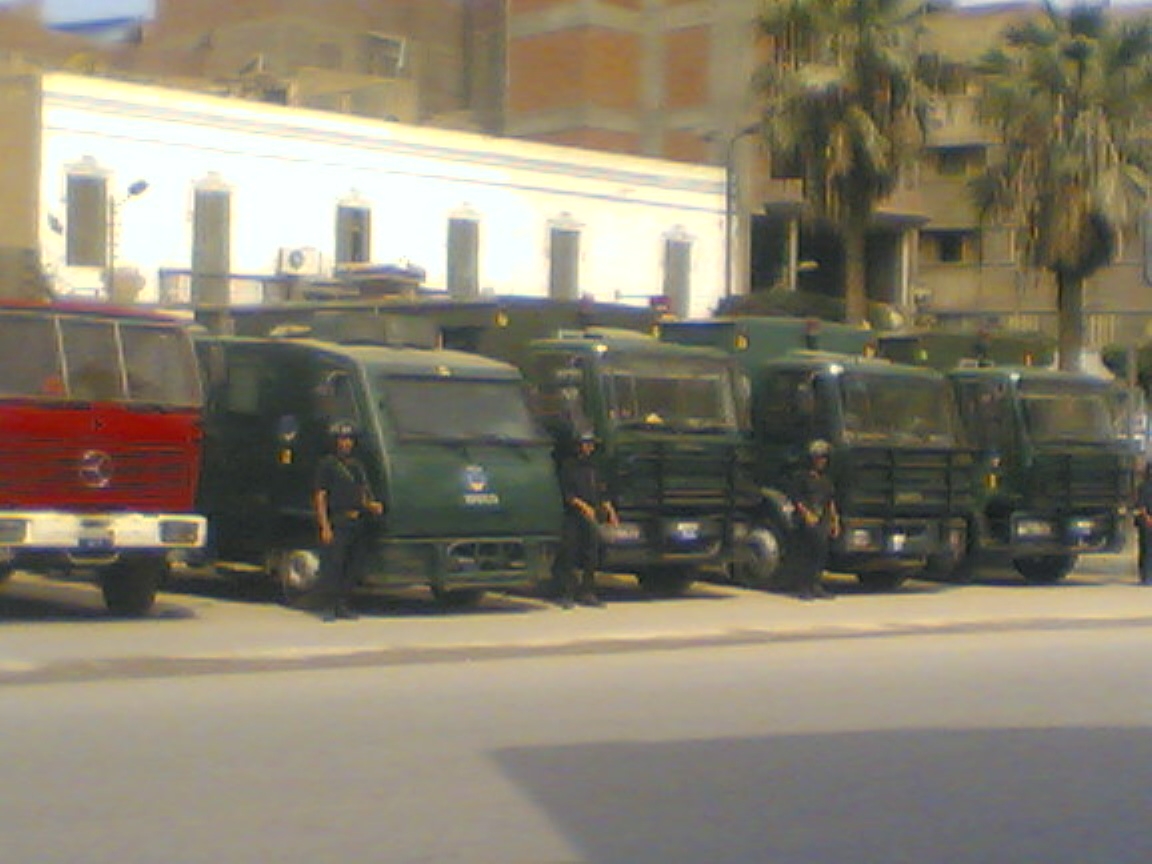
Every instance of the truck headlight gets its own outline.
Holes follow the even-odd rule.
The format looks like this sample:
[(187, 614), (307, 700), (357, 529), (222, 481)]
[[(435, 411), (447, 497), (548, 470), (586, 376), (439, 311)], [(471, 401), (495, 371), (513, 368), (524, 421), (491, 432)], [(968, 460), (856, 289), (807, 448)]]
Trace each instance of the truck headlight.
[(879, 545), (877, 532), (867, 528), (852, 528), (846, 533), (845, 544), (848, 551), (863, 551), (878, 548)]
[(196, 545), (199, 541), (199, 523), (195, 521), (167, 519), (162, 521), (160, 525), (160, 539), (163, 544), (180, 545)]
[(27, 536), (28, 524), (27, 520), (18, 518), (5, 518), (0, 520), (0, 543), (13, 544), (25, 543)]
[(1070, 520), (1067, 527), (1072, 535), (1082, 537), (1091, 535), (1101, 528), (1101, 526), (1096, 519), (1083, 517)]
[(1041, 539), (1054, 537), (1056, 532), (1053, 524), (1047, 521), (1038, 519), (1021, 519), (1015, 525), (1015, 533), (1018, 538), (1023, 539)]

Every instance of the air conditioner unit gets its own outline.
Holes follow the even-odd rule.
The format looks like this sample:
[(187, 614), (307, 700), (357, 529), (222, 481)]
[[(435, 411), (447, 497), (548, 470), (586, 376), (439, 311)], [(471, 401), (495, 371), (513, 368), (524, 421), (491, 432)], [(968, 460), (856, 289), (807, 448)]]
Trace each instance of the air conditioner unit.
[(319, 250), (312, 247), (293, 247), (291, 248), (282, 248), (279, 253), (277, 267), (278, 273), (282, 275), (303, 276), (320, 275), (322, 262)]

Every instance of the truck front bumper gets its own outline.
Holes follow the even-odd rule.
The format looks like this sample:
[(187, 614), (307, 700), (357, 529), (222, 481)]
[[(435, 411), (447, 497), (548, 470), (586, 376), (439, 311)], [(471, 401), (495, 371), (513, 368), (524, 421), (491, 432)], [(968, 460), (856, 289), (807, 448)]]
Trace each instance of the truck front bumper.
[(206, 541), (207, 527), (206, 518), (195, 514), (117, 513), (78, 513), (58, 511), (0, 511), (0, 549), (15, 558), (22, 553), (61, 552), (77, 558), (109, 558), (125, 552), (202, 549)]
[(836, 564), (851, 570), (872, 567), (883, 569), (905, 566), (912, 568), (921, 566), (930, 559), (945, 557), (958, 559), (963, 556), (968, 540), (968, 523), (961, 517), (942, 519), (920, 518), (893, 518), (889, 519), (858, 517), (843, 517), (839, 537), (834, 541), (833, 552)]
[(1120, 529), (1121, 514), (1109, 512), (1094, 512), (1074, 514), (1055, 514), (1022, 511), (1012, 514), (1008, 524), (1007, 547), (1015, 554), (1074, 554), (1118, 551), (1124, 544), (1124, 532)]

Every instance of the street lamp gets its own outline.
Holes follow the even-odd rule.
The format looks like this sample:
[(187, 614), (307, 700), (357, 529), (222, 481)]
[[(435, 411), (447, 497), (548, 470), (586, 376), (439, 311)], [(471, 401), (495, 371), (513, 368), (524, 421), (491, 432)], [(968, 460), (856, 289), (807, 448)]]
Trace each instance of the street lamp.
[(731, 297), (733, 293), (733, 259), (734, 233), (736, 221), (737, 191), (737, 173), (735, 163), (736, 144), (741, 139), (760, 131), (762, 126), (758, 123), (744, 127), (733, 134), (727, 141), (725, 164), (725, 177), (724, 262), (725, 266), (724, 283), (724, 297)]
[(128, 186), (124, 196), (119, 200), (113, 195), (108, 195), (106, 264), (105, 279), (106, 300), (111, 302), (114, 298), (117, 234), (117, 226), (120, 207), (128, 201), (144, 193), (150, 187), (146, 180), (137, 180)]

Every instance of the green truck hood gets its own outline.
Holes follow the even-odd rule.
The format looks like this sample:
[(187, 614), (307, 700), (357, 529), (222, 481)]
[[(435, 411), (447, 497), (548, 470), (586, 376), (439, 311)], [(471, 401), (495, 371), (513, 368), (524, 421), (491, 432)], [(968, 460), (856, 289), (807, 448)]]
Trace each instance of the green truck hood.
[(562, 515), (560, 491), (549, 446), (538, 444), (452, 444), (437, 442), (403, 442), (395, 447), (389, 458), (388, 521), (390, 534), (411, 537), (497, 537), (559, 534)]

